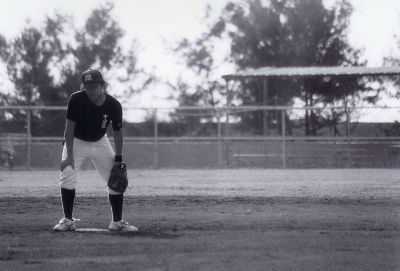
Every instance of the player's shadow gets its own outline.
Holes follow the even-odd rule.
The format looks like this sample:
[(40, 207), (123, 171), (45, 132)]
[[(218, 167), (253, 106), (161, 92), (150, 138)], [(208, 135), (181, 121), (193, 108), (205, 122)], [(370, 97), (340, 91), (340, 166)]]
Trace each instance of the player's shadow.
[(172, 232), (164, 231), (144, 230), (141, 230), (138, 232), (133, 232), (119, 233), (117, 234), (121, 236), (134, 237), (152, 238), (155, 239), (175, 239), (180, 237), (184, 235), (181, 233)]
[(116, 232), (110, 231), (103, 229), (87, 229), (83, 228), (79, 229), (75, 232), (79, 234), (90, 234), (111, 235), (115, 235), (123, 237), (145, 238), (162, 239), (174, 239), (183, 236), (183, 233), (179, 233), (176, 229), (162, 229), (157, 227), (139, 226), (140, 231), (136, 232)]

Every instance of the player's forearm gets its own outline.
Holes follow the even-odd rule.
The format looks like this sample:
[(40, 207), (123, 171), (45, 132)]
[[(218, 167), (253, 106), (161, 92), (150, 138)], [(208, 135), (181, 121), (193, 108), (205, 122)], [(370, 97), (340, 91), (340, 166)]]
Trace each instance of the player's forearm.
[(73, 157), (73, 147), (74, 139), (75, 123), (71, 122), (67, 120), (67, 121), (64, 133), (64, 137), (67, 150), (67, 153), (68, 157)]
[(123, 139), (122, 130), (118, 130), (120, 131), (114, 131), (114, 139), (115, 151), (115, 155), (122, 155), (123, 145)]
[(65, 142), (67, 150), (68, 157), (73, 157), (73, 146), (74, 138), (72, 134), (72, 136), (69, 134), (65, 134)]

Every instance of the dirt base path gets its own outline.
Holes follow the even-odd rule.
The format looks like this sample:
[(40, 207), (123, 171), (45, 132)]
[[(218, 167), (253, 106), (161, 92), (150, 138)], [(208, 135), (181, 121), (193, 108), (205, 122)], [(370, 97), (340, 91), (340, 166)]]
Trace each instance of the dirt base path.
[[(125, 200), (125, 219), (138, 226), (142, 230), (136, 234), (85, 233), (54, 233), (51, 229), (61, 216), (60, 200), (56, 197), (0, 197), (0, 213), (2, 217), (0, 227), (0, 270), (208, 270), (387, 270), (398, 270), (400, 266), (399, 201), (386, 199), (340, 199), (309, 197), (234, 197), (212, 196), (154, 196), (130, 197)], [(81, 228), (106, 228), (110, 220), (110, 211), (106, 196), (80, 197), (76, 198), (75, 217), (82, 219), (77, 225)]]

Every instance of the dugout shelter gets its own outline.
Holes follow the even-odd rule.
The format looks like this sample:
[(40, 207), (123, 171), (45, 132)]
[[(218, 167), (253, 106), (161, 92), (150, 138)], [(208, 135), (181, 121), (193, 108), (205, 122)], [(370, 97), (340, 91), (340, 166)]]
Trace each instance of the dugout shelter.
[[(226, 82), (226, 105), (228, 108), (232, 107), (233, 95), (233, 91), (228, 84), (232, 81), (257, 80), (262, 80), (263, 105), (256, 107), (262, 110), (264, 109), (263, 122), (263, 130), (264, 137), (268, 135), (268, 129), (267, 110), (281, 110), (282, 114), (282, 138), (280, 139), (282, 142), (282, 167), (286, 169), (286, 163), (287, 155), (286, 144), (288, 139), (285, 133), (285, 119), (284, 112), (291, 108), (286, 106), (272, 105), (272, 106), (268, 104), (268, 80), (272, 78), (290, 78), (303, 79), (307, 78), (342, 77), (351, 77), (356, 78), (365, 77), (388, 76), (400, 76), (400, 66), (382, 67), (368, 67), (360, 66), (344, 67), (340, 66), (318, 67), (314, 66), (310, 67), (269, 67), (251, 68), (247, 69), (230, 74), (223, 75), (222, 77)], [(350, 137), (348, 133), (344, 139), (347, 143), (348, 147), (348, 156), (350, 156), (350, 142), (355, 139)], [(305, 106), (303, 110), (313, 110), (313, 106)], [(347, 118), (347, 125), (349, 126), (350, 120), (348, 115)], [(265, 154), (266, 158), (269, 155)], [(272, 136), (270, 139), (273, 140)]]

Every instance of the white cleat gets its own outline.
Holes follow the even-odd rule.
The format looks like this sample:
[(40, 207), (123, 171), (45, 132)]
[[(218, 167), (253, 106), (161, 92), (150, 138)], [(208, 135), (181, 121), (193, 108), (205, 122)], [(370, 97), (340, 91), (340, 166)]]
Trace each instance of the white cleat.
[(58, 231), (62, 232), (67, 231), (75, 231), (76, 229), (75, 221), (79, 221), (79, 219), (75, 219), (73, 218), (72, 220), (67, 218), (64, 218), (60, 220), (58, 224), (54, 226), (53, 231)]
[(111, 222), (108, 228), (111, 231), (128, 232), (136, 232), (140, 230), (138, 228), (134, 226), (129, 224), (128, 222), (122, 220), (117, 222), (111, 221)]

